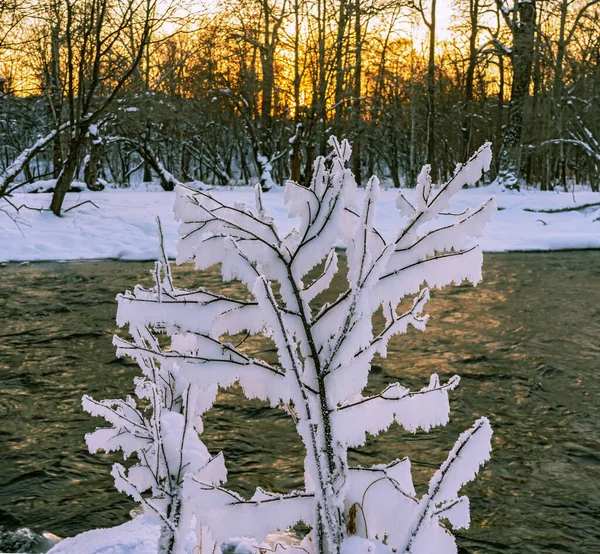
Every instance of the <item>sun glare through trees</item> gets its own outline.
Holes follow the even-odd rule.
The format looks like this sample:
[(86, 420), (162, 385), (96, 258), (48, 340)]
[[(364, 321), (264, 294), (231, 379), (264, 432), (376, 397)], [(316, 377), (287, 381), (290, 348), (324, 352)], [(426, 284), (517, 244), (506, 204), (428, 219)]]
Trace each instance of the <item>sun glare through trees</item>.
[[(265, 188), (288, 177), (307, 184), (315, 157), (325, 153), (329, 134), (349, 137), (354, 144), (353, 170), (359, 183), (376, 169), (385, 170), (395, 186), (413, 186), (422, 163), (430, 163), (435, 182), (443, 181), (485, 140), (493, 141), (495, 160), (489, 178), (500, 176), (509, 188), (525, 183), (546, 189), (588, 183), (597, 188), (597, 167), (600, 156), (598, 104), (600, 45), (599, 11), (596, 1), (430, 0), (214, 0), (206, 3), (156, 0), (45, 1), (2, 3), (3, 34), (0, 38), (0, 71), (3, 93), (3, 163), (5, 170), (40, 138), (55, 132), (50, 145), (34, 156), (36, 163), (18, 167), (32, 178), (63, 177), (56, 190), (68, 189), (83, 159), (99, 166), (88, 170), (88, 183), (94, 188), (98, 178), (127, 183), (139, 170), (146, 181), (160, 164), (179, 180), (196, 179), (216, 184), (261, 180)], [(88, 133), (91, 125), (100, 127), (95, 139)], [(52, 210), (60, 214), (60, 198), (56, 199)]]

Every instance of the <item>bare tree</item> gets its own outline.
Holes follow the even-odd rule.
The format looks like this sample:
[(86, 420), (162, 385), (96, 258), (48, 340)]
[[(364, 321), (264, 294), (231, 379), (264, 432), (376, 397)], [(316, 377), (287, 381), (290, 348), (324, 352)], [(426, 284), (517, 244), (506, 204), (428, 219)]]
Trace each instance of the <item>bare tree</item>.
[(436, 18), (437, 0), (430, 0), (429, 9), (424, 5), (423, 0), (418, 0), (414, 5), (428, 30), (428, 58), (426, 84), (427, 90), (427, 107), (426, 130), (427, 162), (431, 167), (431, 173), (436, 181), (439, 177), (436, 154), (435, 125), (436, 118), (435, 97), (435, 73), (436, 69), (435, 62), (436, 34)]
[[(52, 208), (58, 213), (65, 189), (81, 173), (92, 188), (100, 176), (126, 183), (131, 179), (151, 180), (156, 172), (143, 150), (178, 180), (198, 179), (215, 184), (260, 180), (265, 188), (290, 176), (307, 186), (316, 156), (326, 154), (327, 137), (333, 133), (352, 138), (356, 147), (352, 167), (359, 182), (362, 173), (380, 171), (390, 176), (395, 186), (415, 184), (417, 167), (429, 162), (435, 181), (447, 177), (478, 141), (493, 140), (497, 163), (494, 174), (510, 187), (522, 180), (546, 188), (578, 182), (595, 184), (598, 172), (592, 137), (600, 137), (599, 94), (600, 17), (597, 0), (470, 0), (457, 7), (453, 41), (439, 42), (437, 0), (224, 0), (191, 24), (172, 11), (173, 34), (159, 25), (166, 7), (154, 0), (40, 0), (27, 19), (8, 19), (19, 22), (11, 35), (14, 65), (0, 68), (7, 78), (1, 113), (0, 165), (7, 179), (18, 184), (17, 166), (29, 182), (52, 172), (59, 182)], [(119, 150), (116, 143), (103, 146), (101, 138), (111, 133), (142, 143), (142, 148)], [(26, 99), (12, 96), (15, 79), (37, 85)], [(423, 55), (416, 44), (417, 26), (428, 31)], [(42, 149), (30, 147), (53, 130), (57, 131)], [(13, 38), (23, 32), (29, 44), (15, 50)], [(41, 117), (33, 117), (25, 106), (47, 106)], [(36, 152), (21, 166), (20, 152)], [(401, 22), (411, 16), (411, 33)]]
[(496, 0), (498, 8), (511, 32), (512, 38), (511, 58), (513, 74), (508, 123), (505, 129), (499, 160), (499, 178), (509, 187), (518, 187), (518, 181), (520, 174), (520, 149), (525, 105), (528, 97), (531, 80), (536, 22), (536, 0), (516, 0), (512, 8), (507, 7), (503, 0)]
[[(151, 15), (157, 0), (129, 0), (113, 3), (109, 0), (92, 0), (86, 3), (68, 1), (66, 5), (66, 38), (67, 60), (66, 69), (68, 118), (71, 130), (66, 159), (58, 177), (50, 208), (55, 215), (60, 216), (65, 195), (73, 181), (84, 142), (91, 127), (96, 124), (134, 72), (143, 55), (150, 32), (155, 22)], [(120, 52), (120, 40), (136, 14), (144, 14), (141, 23), (134, 56), (132, 60)]]

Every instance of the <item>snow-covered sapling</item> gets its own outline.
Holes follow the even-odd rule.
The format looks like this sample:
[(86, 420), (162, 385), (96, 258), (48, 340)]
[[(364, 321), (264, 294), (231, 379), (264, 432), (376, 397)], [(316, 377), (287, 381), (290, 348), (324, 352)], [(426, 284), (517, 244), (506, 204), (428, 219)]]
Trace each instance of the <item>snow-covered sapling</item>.
[[(175, 215), (181, 222), (177, 262), (193, 260), (199, 270), (219, 263), (224, 281), (239, 280), (250, 291), (248, 297), (233, 298), (202, 289), (187, 291), (176, 288), (163, 250), (156, 268), (156, 286), (151, 289), (138, 288), (119, 297), (118, 324), (128, 324), (133, 341), (115, 338), (119, 354), (133, 356), (144, 373), (136, 382), (136, 394), (143, 408), (133, 400), (98, 402), (86, 397), (83, 405), (91, 413), (105, 417), (113, 426), (88, 436), (89, 448), (135, 452), (139, 461), (127, 471), (118, 463), (113, 470), (117, 486), (138, 500), (163, 525), (164, 551), (191, 552), (199, 544), (208, 553), (230, 538), (248, 536), (262, 542), (268, 534), (303, 521), (313, 529), (301, 547), (309, 552), (335, 554), (375, 550), (424, 554), (457, 552), (454, 539), (440, 520), (456, 528), (469, 526), (469, 500), (458, 492), (489, 456), (492, 430), (484, 417), (461, 435), (446, 460), (432, 478), (426, 495), (418, 497), (413, 486), (407, 457), (369, 468), (348, 466), (347, 450), (364, 444), (367, 437), (385, 431), (394, 420), (412, 433), (448, 423), (448, 392), (459, 384), (457, 375), (442, 384), (436, 374), (419, 391), (410, 391), (396, 382), (374, 396), (363, 396), (374, 354), (385, 356), (389, 340), (411, 326), (424, 331), (428, 316), (422, 315), (430, 288), (481, 280), (482, 251), (476, 242), (495, 209), (493, 200), (458, 214), (449, 212), (451, 197), (465, 185), (478, 181), (491, 162), (491, 147), (487, 143), (440, 188), (433, 189), (427, 166), (420, 174), (413, 204), (398, 194), (399, 230), (394, 241), (386, 241), (375, 225), (375, 212), (380, 186), (373, 176), (361, 194), (349, 169), (350, 144), (331, 138), (332, 161), (317, 159), (310, 189), (288, 181), (284, 198), (296, 226), (284, 237), (266, 211), (260, 186), (256, 186), (256, 208), (222, 202), (208, 192), (176, 187)], [(238, 382), (248, 398), (260, 398), (291, 413), (305, 447), (305, 489), (285, 495), (258, 490), (249, 501), (222, 487), (226, 477), (223, 456), (211, 457), (198, 436), (202, 433), (201, 415), (213, 405), (218, 389)], [(252, 358), (223, 338), (242, 332), (266, 335), (277, 344), (278, 364)], [(316, 296), (329, 288), (338, 270), (337, 246), (345, 245), (348, 268), (346, 290), (333, 301), (316, 309)], [(373, 323), (375, 312), (381, 310), (386, 322), (379, 328)], [(168, 349), (156, 339), (157, 332), (171, 337)], [(373, 494), (378, 501), (364, 503)]]
[[(124, 400), (95, 400), (87, 395), (83, 397), (83, 408), (91, 414), (105, 418), (113, 428), (101, 428), (85, 437), (90, 451), (122, 451), (126, 459), (135, 452), (138, 462), (127, 469), (117, 462), (111, 471), (117, 489), (126, 493), (141, 504), (147, 514), (155, 517), (162, 528), (161, 549), (165, 552), (173, 551), (175, 540), (183, 526), (182, 513), (185, 507), (182, 503), (182, 485), (185, 474), (189, 472), (195, 474), (211, 462), (211, 457), (199, 437), (202, 430), (199, 415), (213, 404), (214, 398), (204, 399), (197, 389), (178, 377), (177, 351), (163, 352), (153, 331), (160, 331), (156, 325), (152, 330), (146, 325), (132, 323), (128, 328), (133, 341), (127, 341), (115, 336), (114, 341), (118, 356), (127, 355), (135, 359), (143, 374), (135, 379), (135, 398), (129, 396)], [(129, 304), (129, 298), (133, 296), (141, 303), (145, 298), (150, 305), (166, 303), (177, 294), (166, 257), (161, 232), (160, 259), (155, 265), (155, 288), (149, 292), (137, 286), (133, 294), (119, 295), (118, 324), (125, 324), (122, 313)], [(185, 523), (191, 523), (188, 515)]]

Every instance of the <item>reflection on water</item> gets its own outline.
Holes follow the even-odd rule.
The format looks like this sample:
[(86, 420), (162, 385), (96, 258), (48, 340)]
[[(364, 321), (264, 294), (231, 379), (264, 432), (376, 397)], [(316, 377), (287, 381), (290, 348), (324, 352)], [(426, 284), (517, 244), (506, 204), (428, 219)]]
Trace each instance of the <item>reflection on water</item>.
[[(410, 455), (417, 487), (420, 492), (459, 434), (481, 415), (488, 415), (495, 429), (493, 457), (476, 481), (467, 486), (473, 513), (472, 529), (458, 534), (462, 553), (600, 553), (600, 413), (597, 408), (600, 389), (600, 252), (566, 252), (546, 254), (487, 255), (484, 267), (485, 282), (476, 288), (463, 286), (434, 293), (428, 310), (431, 315), (428, 332), (398, 337), (390, 344), (388, 359), (377, 359), (368, 387), (373, 391), (397, 380), (411, 387), (422, 387), (433, 370), (445, 379), (456, 372), (462, 376), (461, 386), (452, 394), (452, 422), (445, 428), (410, 436), (395, 425), (388, 432), (370, 439), (365, 447), (351, 453), (351, 462), (371, 465)], [(108, 467), (118, 456), (89, 455), (82, 436), (99, 424), (81, 410), (80, 397), (87, 392), (98, 398), (119, 397), (129, 390), (137, 368), (127, 360), (116, 360), (110, 338), (115, 329), (115, 294), (140, 282), (150, 283), (148, 263), (99, 262), (0, 267), (0, 526), (15, 529), (22, 526), (66, 536), (96, 527), (116, 525), (126, 520), (133, 503), (113, 489)], [(236, 388), (224, 391), (205, 421), (205, 440), (211, 452), (224, 451), (229, 471), (229, 486), (247, 495), (258, 485), (284, 492), (302, 486), (302, 446), (287, 415), (256, 401), (245, 401)], [(219, 276), (179, 268), (175, 270), (183, 286), (221, 287)], [(272, 345), (253, 338), (244, 345), (249, 351), (273, 358)]]

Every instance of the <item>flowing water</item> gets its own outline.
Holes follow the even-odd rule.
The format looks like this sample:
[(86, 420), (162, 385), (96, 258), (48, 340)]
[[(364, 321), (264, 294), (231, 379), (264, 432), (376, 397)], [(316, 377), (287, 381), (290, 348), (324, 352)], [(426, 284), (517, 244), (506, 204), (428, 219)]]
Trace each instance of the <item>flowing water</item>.
[[(490, 255), (486, 256), (483, 282), (479, 287), (461, 286), (434, 293), (427, 309), (431, 316), (427, 333), (413, 331), (392, 341), (387, 359), (376, 359), (368, 388), (373, 391), (397, 380), (415, 389), (425, 385), (431, 372), (437, 372), (444, 380), (456, 372), (462, 376), (461, 386), (452, 395), (451, 423), (445, 428), (412, 435), (395, 426), (350, 454), (351, 462), (371, 465), (410, 455), (418, 492), (424, 492), (428, 478), (445, 458), (458, 434), (481, 415), (488, 415), (495, 429), (493, 457), (475, 481), (464, 488), (472, 503), (472, 529), (458, 533), (462, 553), (600, 553), (600, 251)], [(119, 397), (130, 391), (136, 368), (130, 361), (116, 359), (110, 339), (115, 330), (115, 294), (140, 282), (150, 284), (150, 263), (100, 262), (0, 266), (0, 551), (24, 552), (27, 532), (14, 533), (19, 527), (66, 537), (96, 527), (115, 525), (125, 521), (134, 504), (112, 487), (109, 465), (119, 457), (87, 454), (83, 436), (102, 423), (81, 411), (81, 396), (86, 392), (100, 399)], [(214, 409), (205, 416), (205, 441), (212, 452), (223, 450), (229, 470), (229, 486), (247, 495), (257, 486), (285, 492), (302, 486), (302, 447), (288, 416), (257, 401), (245, 401), (236, 388), (222, 392)], [(217, 272), (200, 274), (187, 268), (174, 269), (181, 287), (205, 286), (223, 289)], [(274, 359), (272, 345), (252, 338), (243, 345), (250, 353)]]

